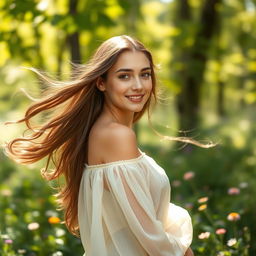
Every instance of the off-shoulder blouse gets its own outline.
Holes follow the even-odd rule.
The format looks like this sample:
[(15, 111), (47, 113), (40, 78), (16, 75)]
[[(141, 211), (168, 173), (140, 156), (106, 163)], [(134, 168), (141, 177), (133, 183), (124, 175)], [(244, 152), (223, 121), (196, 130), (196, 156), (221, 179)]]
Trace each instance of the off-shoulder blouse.
[(193, 230), (190, 216), (186, 210), (170, 202), (170, 195), (171, 189), (168, 177), (163, 169), (149, 156), (142, 152), (140, 156), (134, 159), (112, 162), (104, 164), (92, 165), (85, 165), (85, 169), (80, 183), (78, 203), (78, 221), (81, 239), (85, 252), (84, 256), (183, 256), (185, 252), (192, 242)]

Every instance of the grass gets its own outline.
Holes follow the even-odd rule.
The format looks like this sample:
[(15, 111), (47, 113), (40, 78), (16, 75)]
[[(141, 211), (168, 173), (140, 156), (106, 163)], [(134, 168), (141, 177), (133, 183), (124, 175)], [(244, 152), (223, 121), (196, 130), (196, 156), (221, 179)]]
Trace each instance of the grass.
[[(218, 119), (209, 126), (206, 119), (204, 128), (200, 129), (200, 138), (205, 137), (222, 141), (219, 145), (210, 149), (204, 149), (189, 145), (182, 148), (173, 142), (160, 142), (160, 138), (154, 135), (147, 126), (146, 120), (144, 118), (139, 127), (139, 143), (141, 149), (156, 160), (166, 171), (172, 187), (172, 202), (188, 209), (192, 217), (194, 229), (194, 237), (192, 247), (197, 256), (205, 255), (209, 256), (214, 255), (222, 256), (237, 255), (242, 256), (255, 255), (256, 249), (255, 237), (251, 235), (255, 233), (256, 225), (255, 214), (256, 208), (253, 196), (256, 192), (255, 166), (256, 160), (255, 140), (256, 128), (254, 113), (256, 109), (250, 108), (227, 119)], [(56, 211), (56, 205), (54, 201), (53, 192), (45, 181), (41, 178), (38, 165), (27, 167), (18, 166), (9, 160), (1, 153), (0, 180), (0, 222), (1, 226), (0, 233), (0, 254), (4, 256), (21, 255), (52, 255), (56, 256), (83, 255), (81, 241), (71, 235), (60, 221), (63, 217), (61, 213)], [(156, 128), (166, 134), (171, 129), (165, 129), (160, 125), (165, 113), (156, 118)], [(237, 220), (230, 220), (229, 216), (240, 216)], [(56, 217), (54, 223), (50, 217)]]

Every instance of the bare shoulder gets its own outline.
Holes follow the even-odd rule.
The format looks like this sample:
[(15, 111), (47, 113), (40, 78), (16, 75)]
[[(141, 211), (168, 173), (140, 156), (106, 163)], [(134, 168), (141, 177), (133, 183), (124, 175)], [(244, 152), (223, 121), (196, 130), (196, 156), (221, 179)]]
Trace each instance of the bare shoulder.
[(103, 162), (110, 162), (122, 160), (132, 159), (138, 157), (140, 153), (137, 146), (136, 134), (132, 129), (126, 126), (116, 123), (112, 122), (98, 130), (97, 142), (100, 147), (101, 157)]

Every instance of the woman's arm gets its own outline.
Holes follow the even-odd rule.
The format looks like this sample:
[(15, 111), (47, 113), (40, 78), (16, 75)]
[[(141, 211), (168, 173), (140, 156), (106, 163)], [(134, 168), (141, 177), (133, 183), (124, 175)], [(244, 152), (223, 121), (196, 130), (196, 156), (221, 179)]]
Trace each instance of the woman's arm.
[(189, 247), (186, 252), (184, 256), (194, 256), (194, 254), (191, 248)]

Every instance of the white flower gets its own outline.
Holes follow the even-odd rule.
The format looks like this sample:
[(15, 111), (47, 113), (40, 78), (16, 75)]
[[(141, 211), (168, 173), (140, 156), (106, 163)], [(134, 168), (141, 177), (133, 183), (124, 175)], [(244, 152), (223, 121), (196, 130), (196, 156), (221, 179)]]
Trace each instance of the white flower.
[(52, 256), (63, 256), (63, 253), (60, 251), (58, 251), (54, 253), (53, 252)]
[(45, 213), (45, 215), (49, 217), (54, 216), (58, 216), (58, 213), (52, 210), (47, 210)]
[(33, 223), (29, 223), (27, 227), (29, 230), (35, 230), (39, 228), (40, 227), (39, 223), (35, 222), (31, 222)]
[(65, 235), (66, 232), (64, 232), (66, 231), (60, 228), (56, 228), (56, 235), (57, 237), (61, 237), (61, 236)]
[(58, 238), (55, 240), (56, 244), (63, 245), (64, 243), (64, 241), (62, 239)]
[(26, 252), (26, 250), (24, 249), (18, 249), (18, 253), (21, 254), (25, 254)]
[(9, 235), (7, 234), (2, 234), (1, 237), (3, 239), (10, 239)]
[(237, 242), (236, 238), (232, 238), (227, 241), (227, 245), (231, 247), (237, 243)]
[(246, 182), (241, 182), (239, 185), (239, 187), (243, 189), (248, 187), (248, 183)]
[(210, 232), (203, 232), (199, 234), (198, 237), (200, 239), (208, 239), (210, 235)]

